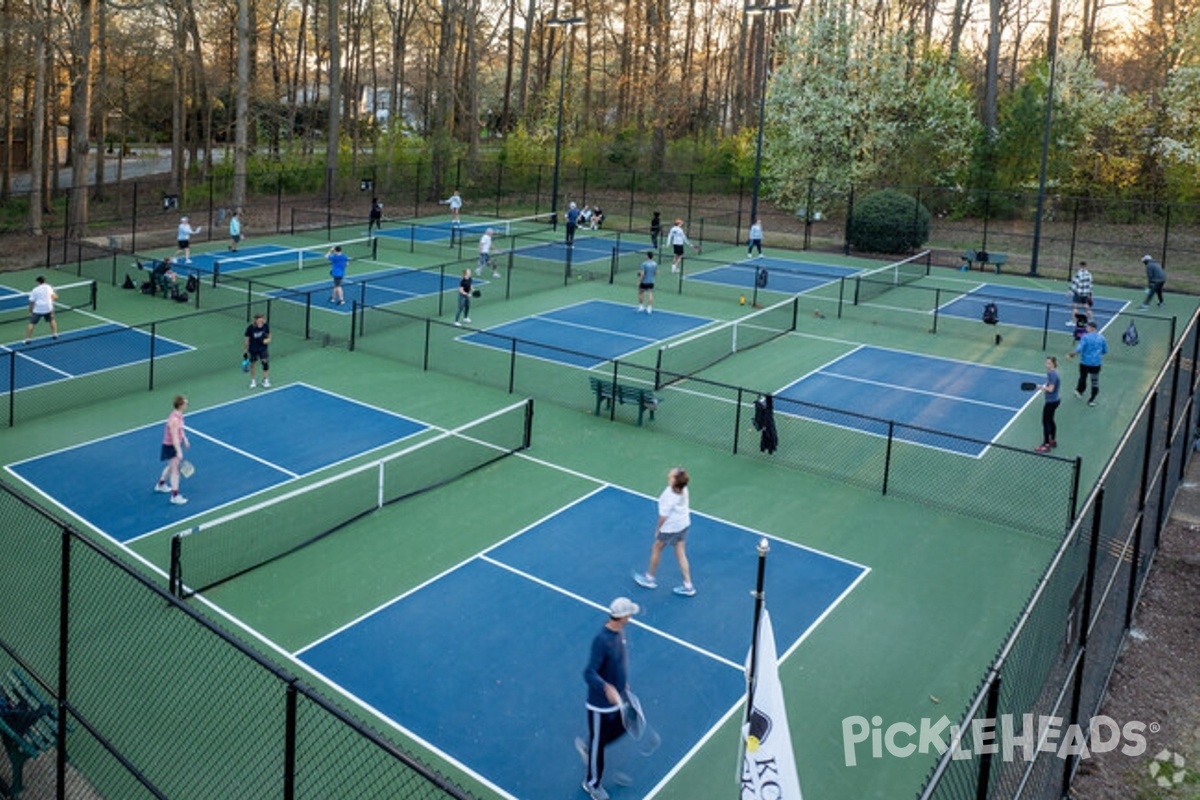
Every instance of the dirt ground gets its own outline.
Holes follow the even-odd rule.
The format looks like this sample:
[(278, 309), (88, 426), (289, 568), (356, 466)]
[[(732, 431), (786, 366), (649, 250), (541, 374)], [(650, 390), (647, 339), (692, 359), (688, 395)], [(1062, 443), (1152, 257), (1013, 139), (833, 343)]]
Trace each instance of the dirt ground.
[(1195, 457), (1178, 494), (1162, 542), (1135, 615), (1132, 627), (1100, 711), (1122, 724), (1136, 720), (1148, 724), (1147, 753), (1133, 758), (1116, 751), (1093, 755), (1082, 763), (1069, 795), (1080, 800), (1195, 800), (1200, 797), (1200, 457)]

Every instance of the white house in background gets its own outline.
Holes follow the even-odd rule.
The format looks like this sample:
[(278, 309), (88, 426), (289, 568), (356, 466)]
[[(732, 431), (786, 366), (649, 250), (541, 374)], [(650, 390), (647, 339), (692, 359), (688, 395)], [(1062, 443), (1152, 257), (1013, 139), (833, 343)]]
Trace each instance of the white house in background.
[[(357, 109), (360, 117), (367, 117), (373, 113), (379, 126), (386, 129), (390, 116), (390, 108), (391, 90), (385, 87), (377, 88), (360, 84), (357, 95)], [(297, 105), (304, 106), (316, 101), (323, 103), (328, 101), (329, 93), (328, 84), (321, 84), (316, 86), (302, 87), (297, 92)], [(404, 105), (402, 119), (407, 128), (414, 129), (418, 127), (420, 120), (411, 110), (413, 103), (411, 93), (405, 92), (402, 99)], [(290, 101), (286, 97), (281, 99), (282, 104)]]

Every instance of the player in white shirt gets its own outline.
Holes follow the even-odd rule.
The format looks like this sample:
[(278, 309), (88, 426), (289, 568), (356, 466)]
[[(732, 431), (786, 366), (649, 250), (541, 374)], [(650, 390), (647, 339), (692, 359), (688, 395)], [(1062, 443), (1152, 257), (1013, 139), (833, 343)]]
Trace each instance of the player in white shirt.
[(192, 235), (197, 235), (202, 231), (202, 227), (192, 228), (188, 216), (182, 216), (177, 231), (177, 245), (178, 249), (175, 257), (183, 256), (182, 264), (190, 264), (190, 239)]
[(463, 203), (463, 201), (457, 188), (448, 199), (440, 202), (449, 206), (450, 211), (453, 224), (461, 224), (460, 213)]
[(492, 260), (491, 252), (493, 243), (494, 230), (491, 228), (487, 228), (484, 234), (480, 237), (478, 261), (476, 271), (476, 275), (482, 275), (484, 269), (490, 267), (492, 271), (492, 278), (498, 278), (499, 274), (495, 264)]
[(24, 342), (29, 345), (36, 323), (43, 319), (48, 320), (53, 338), (57, 341), (58, 335), (57, 323), (54, 314), (54, 302), (59, 298), (54, 290), (45, 280), (44, 276), (37, 276), (36, 285), (29, 295), (29, 307), (30, 315)]

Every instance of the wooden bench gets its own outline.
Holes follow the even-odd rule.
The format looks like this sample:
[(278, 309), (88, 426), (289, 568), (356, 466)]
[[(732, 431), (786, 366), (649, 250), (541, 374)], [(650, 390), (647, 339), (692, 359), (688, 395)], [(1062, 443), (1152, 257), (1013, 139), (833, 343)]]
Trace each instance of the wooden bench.
[(58, 722), (57, 707), (41, 694), (32, 681), (17, 668), (0, 677), (0, 737), (11, 766), (12, 782), (7, 795), (15, 799), (19, 797), (23, 789), (23, 768), (26, 762), (53, 748), (57, 742)]
[(623, 384), (594, 377), (589, 377), (590, 385), (596, 400), (594, 413), (599, 416), (602, 404), (607, 408), (611, 408), (614, 398), (618, 404), (625, 404), (636, 405), (638, 409), (637, 425), (642, 426), (645, 413), (649, 410), (649, 416), (652, 421), (660, 401), (651, 389)]
[(975, 264), (979, 264), (981, 271), (990, 265), (994, 266), (996, 274), (1000, 274), (1002, 265), (1007, 262), (1007, 254), (981, 250), (968, 249), (964, 251), (962, 258), (964, 263), (960, 270), (969, 271)]

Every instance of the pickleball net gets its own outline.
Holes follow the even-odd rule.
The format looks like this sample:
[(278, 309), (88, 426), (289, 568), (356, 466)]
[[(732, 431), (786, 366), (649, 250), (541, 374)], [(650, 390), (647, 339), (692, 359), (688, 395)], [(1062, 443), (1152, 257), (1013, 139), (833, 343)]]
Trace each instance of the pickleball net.
[(179, 597), (187, 597), (231, 579), (313, 543), (384, 506), (436, 489), (530, 446), (533, 400), (528, 398), (453, 429), (446, 430), (398, 452), (269, 499), (172, 536), (170, 552), (170, 590)]
[(451, 235), (454, 241), (476, 241), (490, 228), (494, 238), (511, 238), (515, 236), (544, 235), (553, 232), (554, 215), (550, 213), (541, 213), (527, 216), (463, 223), (451, 226)]
[(660, 388), (685, 379), (735, 354), (762, 345), (796, 330), (799, 298), (792, 297), (736, 320), (724, 323), (660, 347), (657, 354), (655, 373), (655, 389)]
[(230, 276), (258, 278), (319, 267), (329, 268), (328, 254), (339, 245), (352, 261), (361, 259), (376, 260), (377, 244), (374, 238), (363, 237), (343, 241), (293, 248), (281, 248), (277, 250), (240, 255), (233, 253), (216, 258), (212, 265), (214, 286)]
[(859, 274), (854, 279), (855, 283), (853, 299), (853, 305), (861, 305), (875, 300), (893, 289), (913, 283), (928, 275), (930, 271), (931, 261), (931, 251), (926, 250), (913, 256), (877, 269)]
[[(54, 301), (54, 310), (56, 314), (80, 310), (95, 310), (97, 301), (97, 284), (95, 280), (85, 280), (61, 285), (51, 284), (58, 299)], [(0, 296), (0, 322), (27, 322), (30, 316), (28, 292), (2, 292)]]

